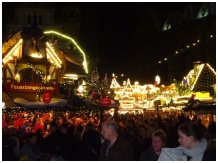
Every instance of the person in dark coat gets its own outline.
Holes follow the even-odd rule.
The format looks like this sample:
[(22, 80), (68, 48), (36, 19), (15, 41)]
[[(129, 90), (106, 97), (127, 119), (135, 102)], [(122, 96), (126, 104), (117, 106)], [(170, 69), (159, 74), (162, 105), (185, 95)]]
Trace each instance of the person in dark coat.
[(151, 136), (152, 140), (152, 143), (146, 151), (142, 152), (140, 157), (140, 161), (157, 161), (163, 147), (166, 145), (167, 137), (166, 133), (160, 129), (159, 129), (155, 131), (154, 131)]
[(116, 122), (112, 120), (109, 120), (102, 123), (102, 131), (101, 133), (103, 137), (103, 138), (107, 141), (103, 142), (101, 149), (99, 161), (134, 161), (134, 153), (133, 148), (130, 143), (129, 143), (120, 136), (119, 137), (118, 130), (118, 126)]
[(16, 142), (12, 139), (10, 139), (8, 135), (4, 134), (2, 136), (2, 161), (17, 161), (17, 159), (15, 155), (14, 149), (16, 145)]
[(57, 149), (58, 147), (60, 151), (60, 155), (66, 160), (70, 161), (70, 160), (72, 161), (73, 160), (72, 155), (72, 147), (71, 145), (72, 141), (71, 143), (72, 136), (68, 131), (68, 124), (62, 124), (60, 127), (60, 131), (61, 133), (58, 138)]
[(31, 128), (31, 127), (28, 120), (25, 120), (23, 127), (22, 125), (20, 131), (20, 135), (21, 137), (25, 135), (27, 130), (25, 129), (27, 128)]
[(60, 131), (58, 130), (57, 129), (57, 123), (55, 122), (51, 122), (50, 125), (50, 131), (51, 133), (45, 138), (46, 148), (46, 150), (45, 148), (46, 152), (51, 154), (52, 155), (54, 154), (57, 149), (55, 148), (58, 146), (59, 138), (61, 135)]
[(26, 155), (28, 157), (28, 161), (35, 161), (40, 158), (40, 157), (44, 155), (39, 148), (38, 144), (37, 143), (37, 137), (35, 133), (31, 133), (29, 134), (29, 138), (28, 140), (23, 146), (20, 151), (20, 157), (23, 157), (21, 156)]
[(99, 132), (95, 130), (95, 126), (90, 122), (88, 123), (87, 123), (82, 134), (82, 138), (81, 138), (84, 145), (87, 150), (86, 151), (86, 155), (84, 157), (85, 160), (83, 161), (97, 161), (99, 158), (101, 147), (101, 139), (100, 134)]
[(44, 124), (44, 130), (49, 130), (50, 126), (51, 121), (52, 122), (51, 116), (48, 115), (46, 118), (46, 119), (43, 124)]
[(204, 138), (207, 140), (208, 144), (206, 149), (204, 153), (202, 161), (216, 161), (216, 123), (214, 122), (210, 122), (206, 131)]

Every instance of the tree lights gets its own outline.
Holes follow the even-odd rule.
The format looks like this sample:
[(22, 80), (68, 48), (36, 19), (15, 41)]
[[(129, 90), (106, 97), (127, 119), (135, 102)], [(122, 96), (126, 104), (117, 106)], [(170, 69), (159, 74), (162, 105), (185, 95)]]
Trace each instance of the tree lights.
[(106, 73), (104, 78), (100, 83), (99, 78), (100, 80), (99, 74), (97, 70), (97, 68), (94, 72), (93, 70), (91, 77), (86, 81), (86, 86), (84, 91), (84, 95), (88, 98), (90, 97), (95, 99), (96, 100), (100, 100), (100, 98), (104, 98), (106, 97), (111, 98), (113, 99), (115, 95), (114, 90), (111, 88), (110, 87), (109, 80)]

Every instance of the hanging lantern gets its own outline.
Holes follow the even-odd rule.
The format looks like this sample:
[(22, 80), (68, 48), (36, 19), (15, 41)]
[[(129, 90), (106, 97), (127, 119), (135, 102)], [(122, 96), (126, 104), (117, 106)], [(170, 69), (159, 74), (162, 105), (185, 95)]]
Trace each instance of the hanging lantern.
[(107, 107), (111, 104), (111, 100), (108, 98), (104, 98), (100, 99), (100, 106), (103, 107)]
[(49, 93), (45, 93), (43, 96), (43, 101), (45, 104), (49, 104), (51, 100), (51, 94)]

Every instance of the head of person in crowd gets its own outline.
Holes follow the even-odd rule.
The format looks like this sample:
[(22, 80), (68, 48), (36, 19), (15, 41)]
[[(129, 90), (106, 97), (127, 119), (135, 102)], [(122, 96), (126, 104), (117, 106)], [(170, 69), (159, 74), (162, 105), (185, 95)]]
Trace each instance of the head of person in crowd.
[(45, 133), (44, 132), (43, 130), (39, 128), (39, 129), (36, 130), (36, 134), (37, 136), (41, 136)]
[(102, 129), (101, 133), (104, 139), (110, 141), (111, 141), (117, 138), (118, 136), (118, 126), (116, 122), (112, 120), (109, 120), (102, 123)]
[(68, 123), (74, 125), (75, 123), (75, 119), (71, 118), (70, 118), (68, 122), (70, 122)]
[(122, 135), (125, 140), (130, 141), (134, 138), (137, 137), (137, 133), (135, 131), (134, 127), (130, 125), (128, 125), (122, 130), (121, 131)]
[(74, 134), (77, 138), (81, 139), (82, 134), (83, 132), (83, 128), (84, 128), (80, 123), (79, 125), (75, 127)]
[(57, 129), (57, 123), (55, 122), (51, 122), (50, 125), (50, 129), (52, 133), (56, 131)]
[(89, 122), (85, 125), (84, 130), (84, 131), (95, 130), (95, 127), (93, 123), (91, 122)]
[(99, 121), (99, 117), (97, 116), (95, 116), (94, 119), (97, 124)]
[(68, 124), (67, 123), (63, 123), (60, 127), (60, 131), (63, 135), (64, 134), (68, 133)]
[(166, 133), (162, 130), (160, 129), (158, 129), (154, 131), (151, 136), (152, 140), (152, 147), (155, 153), (159, 155), (161, 153), (161, 149), (166, 145), (167, 137)]
[(126, 126), (126, 122), (124, 121), (120, 121), (118, 125), (120, 126), (118, 127), (122, 127), (122, 128)]
[(24, 121), (24, 125), (29, 125), (29, 120), (25, 119)]
[(149, 117), (148, 120), (149, 123), (154, 122), (155, 122), (155, 119), (153, 117)]
[(28, 134), (32, 132), (30, 127), (26, 127), (25, 129), (25, 133)]
[(129, 125), (135, 128), (136, 126), (135, 121), (133, 119), (129, 119), (126, 121), (126, 125)]
[(81, 137), (83, 139), (85, 133), (89, 132), (90, 131), (96, 131), (95, 128), (94, 124), (92, 122), (88, 122), (83, 128), (83, 131)]
[(53, 120), (51, 116), (49, 115), (47, 115), (46, 120), (47, 121), (52, 122)]
[(37, 125), (41, 123), (42, 123), (42, 119), (41, 118), (37, 118), (36, 121), (35, 125)]
[(32, 144), (36, 144), (37, 142), (37, 135), (34, 133), (30, 133), (28, 136), (28, 142)]
[(151, 122), (147, 124), (146, 127), (147, 129), (146, 134), (149, 138), (153, 132), (158, 129), (158, 125), (154, 122)]
[(140, 125), (139, 128), (139, 137), (144, 138), (146, 135), (146, 127), (144, 125)]
[(78, 127), (80, 125), (82, 125), (83, 121), (83, 119), (81, 118), (76, 118), (75, 122), (75, 126)]
[(199, 141), (203, 138), (203, 134), (201, 130), (195, 123), (191, 122), (189, 122), (181, 124), (178, 128), (178, 133), (179, 137), (178, 141), (181, 145), (183, 148), (187, 149), (191, 149), (196, 147), (198, 142)]
[(12, 136), (16, 135), (16, 129), (13, 127), (8, 127), (7, 132), (8, 136)]

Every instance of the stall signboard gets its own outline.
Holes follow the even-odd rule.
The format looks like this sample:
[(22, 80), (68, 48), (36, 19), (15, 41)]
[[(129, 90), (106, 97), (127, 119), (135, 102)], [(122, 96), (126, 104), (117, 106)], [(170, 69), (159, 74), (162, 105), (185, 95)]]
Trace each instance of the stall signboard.
[(50, 92), (50, 93), (54, 92), (58, 92), (58, 85), (42, 85), (39, 83), (4, 83), (3, 86), (4, 91), (7, 92), (39, 92), (37, 91), (41, 90), (41, 92)]

